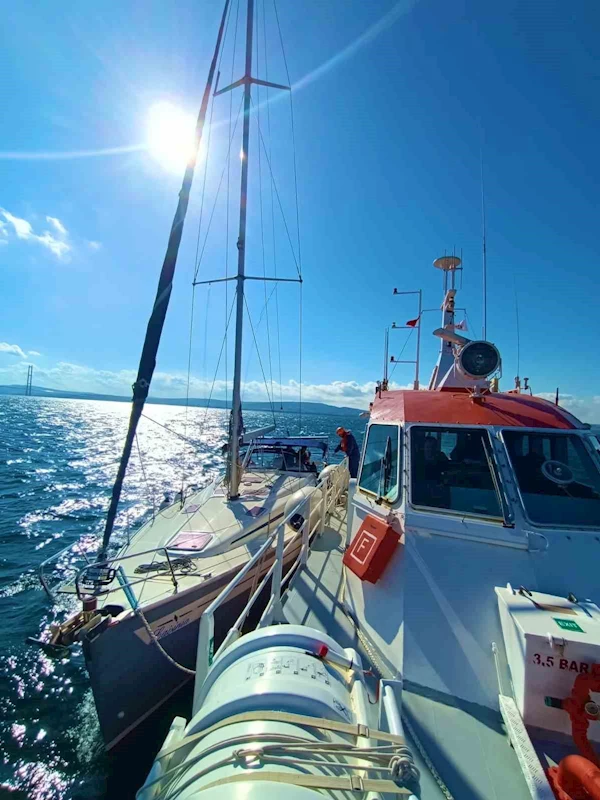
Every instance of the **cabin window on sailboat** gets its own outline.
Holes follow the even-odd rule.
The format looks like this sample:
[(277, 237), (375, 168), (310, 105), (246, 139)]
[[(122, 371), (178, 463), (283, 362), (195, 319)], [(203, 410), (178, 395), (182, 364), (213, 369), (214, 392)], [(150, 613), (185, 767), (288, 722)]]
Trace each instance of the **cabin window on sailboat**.
[(378, 499), (390, 504), (397, 501), (399, 494), (400, 427), (396, 425), (388, 425), (372, 424), (368, 431), (362, 466), (358, 483), (360, 490), (366, 494), (373, 495)]
[(528, 432), (505, 430), (503, 436), (517, 480), (525, 511), (530, 521), (541, 525), (600, 528), (600, 474), (581, 437), (575, 434), (560, 434), (543, 431)]
[(412, 426), (410, 430), (411, 448), (411, 503), (416, 506), (433, 508), (480, 517), (503, 519), (494, 473), (493, 455), (488, 432), (480, 429), (452, 428)]

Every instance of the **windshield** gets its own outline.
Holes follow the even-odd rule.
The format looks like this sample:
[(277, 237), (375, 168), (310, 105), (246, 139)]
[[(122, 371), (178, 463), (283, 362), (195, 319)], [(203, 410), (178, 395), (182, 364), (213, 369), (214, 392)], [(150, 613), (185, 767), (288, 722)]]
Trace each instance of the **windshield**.
[(600, 527), (600, 475), (580, 436), (573, 434), (563, 434), (504, 431), (504, 438), (516, 476), (527, 515), (531, 521), (546, 525)]
[(411, 428), (411, 500), (414, 505), (437, 508), (460, 513), (496, 518), (502, 518), (501, 508), (493, 477), (490, 470), (491, 448), (485, 449), (483, 437), (488, 437), (487, 431), (474, 429), (428, 428), (419, 426)]
[(395, 502), (398, 497), (399, 491), (398, 446), (399, 428), (395, 425), (384, 425), (374, 424), (369, 427), (362, 468), (358, 485), (363, 491), (373, 494), (389, 503)]

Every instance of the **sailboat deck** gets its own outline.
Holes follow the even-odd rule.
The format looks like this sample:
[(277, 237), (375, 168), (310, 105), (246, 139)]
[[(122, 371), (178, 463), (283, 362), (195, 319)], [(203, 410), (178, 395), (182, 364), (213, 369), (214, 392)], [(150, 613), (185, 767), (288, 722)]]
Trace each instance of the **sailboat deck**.
[[(499, 800), (508, 796), (516, 800), (528, 800), (531, 796), (517, 760), (515, 752), (510, 746), (500, 713), (415, 685), (406, 684), (403, 690), (403, 718), (406, 736), (421, 774), (421, 796), (424, 800), (453, 797), (463, 800)], [(326, 632), (344, 647), (352, 647), (360, 651), (366, 665), (372, 663), (369, 654), (358, 637), (354, 625), (343, 609), (344, 583), (342, 560), (346, 537), (346, 515), (338, 509), (339, 517), (333, 516), (323, 535), (312, 545), (306, 568), (296, 575), (284, 601), (284, 613), (287, 622), (307, 625)], [(435, 767), (441, 781), (432, 772), (427, 761)]]
[[(242, 567), (263, 543), (265, 535), (281, 522), (285, 500), (307, 481), (284, 473), (261, 472), (245, 474), (240, 489), (240, 499), (233, 502), (226, 499), (225, 491), (220, 486), (208, 500), (204, 497), (205, 489), (195, 492), (187, 497), (183, 506), (177, 502), (159, 511), (152, 520), (145, 524), (111, 562), (111, 566), (122, 566), (125, 577), (139, 603), (146, 607), (173, 595), (195, 587), (200, 583), (223, 583), (219, 579)], [(176, 536), (187, 533), (224, 537), (234, 541), (222, 553), (178, 551), (172, 546)], [(129, 611), (131, 607), (124, 589), (114, 579), (108, 593), (99, 597), (99, 605), (118, 605)], [(235, 547), (237, 533), (247, 540)], [(173, 576), (167, 558), (166, 547), (177, 585), (173, 581)], [(290, 531), (285, 540), (293, 538), (294, 532)], [(161, 565), (160, 570), (153, 569), (157, 564)]]

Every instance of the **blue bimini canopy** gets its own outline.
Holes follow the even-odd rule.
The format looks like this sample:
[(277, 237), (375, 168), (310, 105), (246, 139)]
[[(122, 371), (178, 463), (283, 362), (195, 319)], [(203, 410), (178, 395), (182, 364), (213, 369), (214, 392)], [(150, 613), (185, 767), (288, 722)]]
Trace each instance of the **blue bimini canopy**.
[(324, 457), (327, 452), (329, 445), (328, 436), (299, 436), (297, 437), (261, 437), (253, 440), (254, 446), (282, 449), (288, 447), (295, 447), (318, 448)]

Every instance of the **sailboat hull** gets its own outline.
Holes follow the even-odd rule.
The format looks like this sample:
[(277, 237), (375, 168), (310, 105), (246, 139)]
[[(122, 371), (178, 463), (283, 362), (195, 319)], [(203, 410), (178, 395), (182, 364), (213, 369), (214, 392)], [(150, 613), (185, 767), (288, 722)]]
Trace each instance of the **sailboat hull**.
[[(102, 735), (107, 749), (111, 749), (122, 742), (146, 719), (193, 677), (176, 666), (173, 662), (191, 670), (195, 667), (199, 624), (203, 612), (241, 568), (237, 567), (218, 576), (215, 580), (198, 585), (174, 595), (170, 599), (144, 609), (144, 616), (172, 661), (168, 659), (151, 640), (141, 620), (136, 615), (131, 615), (84, 642), (84, 652)], [(256, 586), (273, 563), (274, 554), (264, 559), (257, 571), (250, 571), (224, 604), (215, 611), (215, 647), (219, 646)], [(291, 546), (284, 560), (283, 573), (287, 576), (299, 553), (301, 544), (299, 540)], [(268, 599), (269, 583), (254, 607), (253, 614), (262, 611)]]

